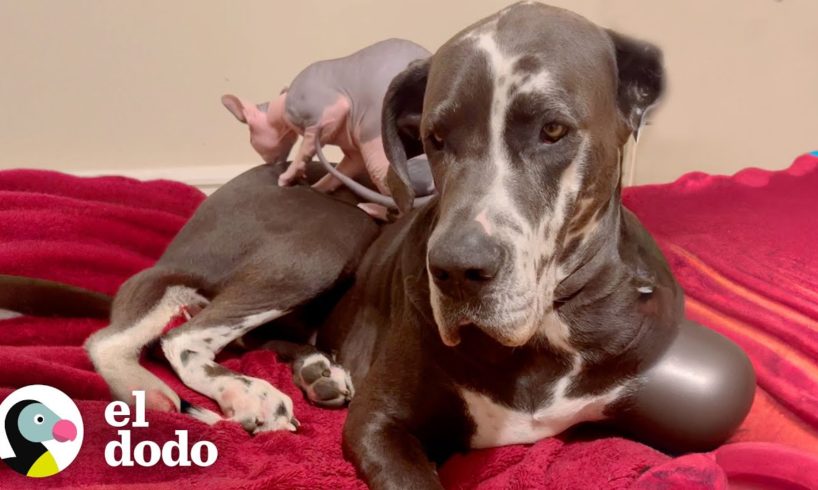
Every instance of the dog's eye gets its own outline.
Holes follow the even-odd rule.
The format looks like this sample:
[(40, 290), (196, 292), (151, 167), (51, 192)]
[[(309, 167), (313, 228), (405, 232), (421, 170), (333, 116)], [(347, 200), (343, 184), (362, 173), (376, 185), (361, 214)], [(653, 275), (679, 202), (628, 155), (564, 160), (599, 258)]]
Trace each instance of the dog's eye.
[(549, 122), (544, 125), (540, 134), (540, 138), (543, 143), (551, 144), (555, 143), (564, 137), (568, 133), (568, 128), (564, 125), (554, 122)]
[(431, 132), (428, 136), (428, 140), (430, 144), (434, 149), (439, 151), (443, 149), (445, 145), (445, 141), (443, 137), (437, 132)]

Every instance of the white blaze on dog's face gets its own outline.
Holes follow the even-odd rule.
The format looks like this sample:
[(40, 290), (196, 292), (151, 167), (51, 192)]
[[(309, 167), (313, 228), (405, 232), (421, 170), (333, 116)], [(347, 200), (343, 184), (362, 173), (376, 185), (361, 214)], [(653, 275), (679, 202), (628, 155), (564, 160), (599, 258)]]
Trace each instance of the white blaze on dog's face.
[[(628, 133), (624, 118), (617, 105), (617, 69), (614, 45), (607, 32), (571, 12), (538, 4), (518, 4), (470, 28), (442, 47), (434, 56), (429, 69), (420, 133), (440, 193), (439, 218), (428, 243), (430, 255), (448, 247), (456, 250), (469, 234), (483, 233), (501, 264), (475, 294), (453, 294), (430, 274), (431, 304), (444, 343), (458, 344), (462, 325), (474, 325), (506, 346), (517, 346), (539, 337), (567, 350), (569, 331), (554, 312), (554, 288), (571, 271), (572, 257), (591, 236), (609, 209), (619, 182), (618, 150)], [(465, 248), (460, 253), (483, 252)]]

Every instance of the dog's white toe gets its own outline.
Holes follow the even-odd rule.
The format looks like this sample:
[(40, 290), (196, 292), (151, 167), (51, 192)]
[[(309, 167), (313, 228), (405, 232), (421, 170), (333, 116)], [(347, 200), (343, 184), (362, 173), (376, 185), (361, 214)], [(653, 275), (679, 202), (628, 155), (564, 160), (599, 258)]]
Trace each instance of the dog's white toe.
[(264, 380), (243, 376), (223, 376), (217, 381), (223, 385), (218, 387), (219, 396), (217, 400), (225, 414), (229, 419), (238, 423), (248, 432), (253, 434), (261, 432), (285, 430), (295, 432), (299, 424), (294, 416), (292, 399)]

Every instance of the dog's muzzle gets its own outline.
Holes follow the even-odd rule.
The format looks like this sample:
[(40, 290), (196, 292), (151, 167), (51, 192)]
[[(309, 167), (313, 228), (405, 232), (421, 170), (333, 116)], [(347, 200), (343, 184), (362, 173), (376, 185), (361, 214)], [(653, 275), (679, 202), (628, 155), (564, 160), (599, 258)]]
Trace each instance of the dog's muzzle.
[(442, 341), (450, 347), (460, 343), (461, 330), (465, 328), (478, 328), (504, 346), (519, 346), (528, 341), (532, 335), (530, 324), (531, 304), (528, 297), (511, 294), (509, 255), (507, 248), (498, 238), (490, 235), (476, 224), (474, 226), (462, 225), (446, 231), (430, 243), (427, 259), (431, 285), (431, 303)]
[(466, 300), (480, 296), (487, 289), (491, 287), (504, 265), (506, 255), (500, 241), (473, 227), (464, 230), (461, 228), (437, 241), (429, 248), (428, 261), (429, 272), (437, 289), (443, 294), (458, 300)]

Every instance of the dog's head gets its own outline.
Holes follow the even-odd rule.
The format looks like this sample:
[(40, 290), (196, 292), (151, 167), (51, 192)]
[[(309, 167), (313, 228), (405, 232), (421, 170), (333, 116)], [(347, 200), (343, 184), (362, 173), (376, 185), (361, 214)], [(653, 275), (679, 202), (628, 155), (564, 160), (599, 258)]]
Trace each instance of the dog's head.
[(386, 95), (383, 116), (384, 145), (391, 164), (388, 182), (399, 207), (407, 211), (414, 198), (406, 170), (406, 157), (426, 151), (439, 193), (438, 219), (428, 242), (427, 260), (433, 312), (443, 341), (450, 346), (459, 343), (461, 326), (474, 325), (506, 346), (520, 346), (536, 336), (558, 343), (566, 335), (553, 313), (554, 289), (582, 259), (576, 257), (587, 252), (587, 242), (602, 228), (599, 224), (619, 217), (620, 150), (647, 110), (659, 98), (663, 85), (661, 54), (657, 47), (602, 29), (572, 12), (536, 3), (518, 3), (463, 30), (427, 60), (415, 62), (394, 79)]

